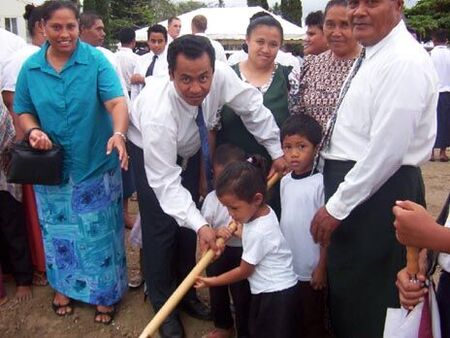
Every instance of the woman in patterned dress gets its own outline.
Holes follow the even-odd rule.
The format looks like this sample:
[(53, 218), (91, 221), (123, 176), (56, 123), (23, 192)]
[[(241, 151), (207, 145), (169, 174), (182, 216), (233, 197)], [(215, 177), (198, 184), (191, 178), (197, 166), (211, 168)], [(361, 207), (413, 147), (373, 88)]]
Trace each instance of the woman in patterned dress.
[(361, 48), (353, 36), (351, 27), (347, 17), (347, 1), (343, 0), (330, 0), (326, 6), (324, 15), (325, 17), (323, 30), (329, 46), (329, 50), (317, 55), (309, 55), (305, 57), (304, 62), (299, 81), (300, 82), (299, 93), (293, 104), (292, 112), (296, 114), (306, 114), (315, 118), (321, 125), (324, 131), (330, 116), (333, 112), (339, 97), (340, 90), (354, 62), (359, 55)]
[(32, 147), (39, 149), (50, 149), (53, 142), (61, 145), (64, 151), (63, 184), (56, 186), (35, 186), (39, 218), (41, 224), (46, 260), (47, 278), (55, 293), (52, 306), (56, 314), (61, 316), (73, 313), (72, 299), (95, 305), (96, 309), (94, 320), (99, 323), (109, 324), (113, 318), (116, 304), (127, 289), (127, 275), (124, 242), (124, 229), (122, 211), (122, 191), (120, 167), (127, 169), (128, 158), (125, 146), (125, 135), (128, 124), (127, 108), (120, 83), (114, 70), (101, 52), (79, 40), (78, 9), (69, 1), (48, 1), (43, 6), (43, 24), (48, 41), (24, 63), (18, 78), (14, 102), (14, 110), (19, 116), (20, 122)]

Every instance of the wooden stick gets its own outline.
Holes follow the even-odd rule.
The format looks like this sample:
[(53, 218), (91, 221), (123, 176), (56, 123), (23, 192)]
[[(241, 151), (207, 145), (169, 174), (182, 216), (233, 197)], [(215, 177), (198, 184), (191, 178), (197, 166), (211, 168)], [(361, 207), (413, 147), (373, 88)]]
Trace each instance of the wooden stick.
[(417, 280), (417, 275), (419, 272), (419, 249), (414, 247), (408, 246), (406, 247), (407, 251), (407, 255), (406, 256), (407, 260), (407, 264), (406, 268), (409, 275), (412, 280)]
[[(211, 263), (216, 253), (210, 248), (201, 258), (196, 265), (177, 288), (144, 329), (139, 338), (143, 338), (152, 337), (165, 320), (181, 301), (182, 299), (194, 284), (197, 278), (206, 268)], [(271, 189), (282, 176), (278, 174), (274, 174), (269, 180), (267, 184), (267, 189)], [(232, 232), (236, 231), (237, 226), (235, 222), (231, 222), (227, 228)], [(223, 238), (218, 238), (216, 241), (216, 245), (223, 246), (225, 242)]]

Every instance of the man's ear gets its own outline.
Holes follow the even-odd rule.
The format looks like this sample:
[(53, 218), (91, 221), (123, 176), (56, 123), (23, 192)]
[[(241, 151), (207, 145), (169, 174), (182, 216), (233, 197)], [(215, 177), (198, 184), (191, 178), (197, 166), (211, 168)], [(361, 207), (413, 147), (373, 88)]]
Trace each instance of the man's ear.
[(264, 199), (264, 198), (263, 194), (258, 192), (258, 194), (257, 192), (253, 198), (253, 202), (258, 205), (261, 205), (263, 203)]

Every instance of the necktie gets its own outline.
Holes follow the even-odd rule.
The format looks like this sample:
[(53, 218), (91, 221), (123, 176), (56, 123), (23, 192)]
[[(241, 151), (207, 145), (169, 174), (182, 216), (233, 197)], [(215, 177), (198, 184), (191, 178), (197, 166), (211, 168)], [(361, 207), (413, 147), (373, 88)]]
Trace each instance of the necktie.
[(345, 83), (340, 96), (337, 103), (332, 115), (331, 115), (326, 127), (324, 135), (319, 145), (317, 152), (315, 156), (314, 165), (314, 169), (316, 168), (318, 163), (321, 151), (325, 150), (329, 147), (331, 138), (337, 118), (337, 113), (343, 101), (343, 100), (349, 89), (352, 81), (356, 74), (358, 72), (365, 57), (365, 48), (363, 48), (360, 55), (356, 61), (351, 73)]
[(154, 55), (150, 64), (146, 72), (145, 77), (152, 76), (153, 74), (154, 69), (156, 60), (157, 60), (158, 56), (159, 55)]
[(199, 131), (201, 146), (202, 157), (204, 164), (207, 183), (208, 192), (212, 191), (212, 166), (209, 148), (208, 137), (208, 132), (206, 127), (201, 104), (198, 108), (198, 113), (196, 119), (196, 123), (198, 127)]

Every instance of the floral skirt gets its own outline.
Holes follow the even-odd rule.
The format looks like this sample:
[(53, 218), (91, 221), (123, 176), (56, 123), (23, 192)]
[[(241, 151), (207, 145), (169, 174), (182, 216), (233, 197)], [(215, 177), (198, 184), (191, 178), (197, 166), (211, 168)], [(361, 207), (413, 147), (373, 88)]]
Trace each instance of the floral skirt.
[(42, 232), (45, 253), (47, 277), (52, 288), (70, 298), (91, 304), (108, 306), (118, 303), (127, 289), (127, 276), (126, 259), (124, 243), (124, 229), (122, 207), (122, 186), (120, 169), (116, 168), (78, 184), (67, 183), (57, 186), (35, 186), (38, 211)]

